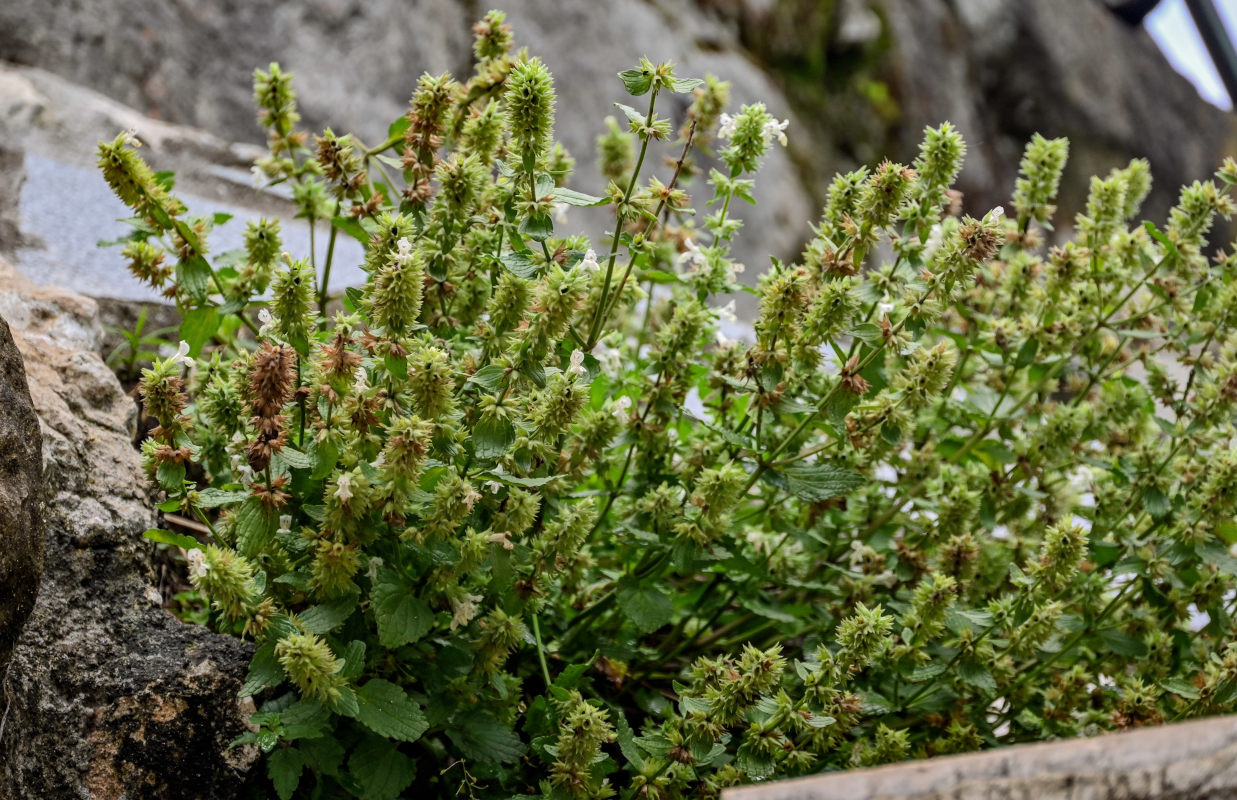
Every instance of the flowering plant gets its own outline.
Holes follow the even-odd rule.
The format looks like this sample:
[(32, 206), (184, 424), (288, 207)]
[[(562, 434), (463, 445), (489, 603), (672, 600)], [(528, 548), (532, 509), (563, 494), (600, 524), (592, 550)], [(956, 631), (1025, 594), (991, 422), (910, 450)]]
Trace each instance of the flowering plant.
[[(477, 23), (473, 77), (426, 76), (384, 143), (300, 131), (291, 77), (274, 65), (256, 73), (255, 97), (271, 151), (255, 168), (262, 180), (288, 185), (303, 218), (330, 229), (325, 261), (285, 254), (278, 220), (249, 223), (243, 250), (208, 257), (209, 218), (193, 217), (136, 153), (132, 134), (99, 145), (101, 170), (135, 215), (125, 253), (133, 272), (174, 299), (184, 314), (181, 350), (142, 373), (141, 398), (156, 426), (141, 447), (147, 471), (167, 497), (161, 508), (201, 520), (206, 541), (163, 530), (147, 536), (186, 548), (189, 577), (212, 602), (212, 623), (257, 643), (243, 694), (262, 697), (253, 730), (277, 796), (395, 798), (416, 782), (418, 796), (707, 798), (736, 783), (1158, 722), (1228, 708), (1237, 695), (1237, 650), (1231, 643), (1237, 470), (1232, 423), (1237, 390), (1237, 260), (1202, 255), (1214, 216), (1232, 214), (1237, 162), (1185, 189), (1165, 228), (1132, 224), (1151, 181), (1139, 159), (1096, 180), (1070, 239), (1045, 247), (1068, 143), (1037, 136), (1027, 147), (1010, 214), (962, 215), (951, 187), (966, 148), (950, 124), (929, 130), (912, 166), (886, 163), (837, 177), (813, 236), (795, 264), (772, 263), (753, 290), (735, 282), (736, 200), (752, 202), (753, 174), (787, 128), (758, 103), (727, 114), (727, 83), (678, 77), (671, 65), (645, 61), (618, 76), (643, 109), (622, 105), (597, 142), (607, 192), (593, 197), (565, 187), (574, 162), (554, 141), (555, 91), (544, 63), (513, 47), (501, 12)], [(338, 234), (363, 242), (367, 283), (332, 297), (328, 282)], [(721, 334), (722, 295), (752, 291), (760, 306), (748, 337)], [(599, 242), (560, 231), (560, 208), (599, 207), (613, 229)], [(681, 130), (655, 112), (669, 92), (693, 97)], [(696, 218), (686, 187), (707, 184), (709, 215)], [(644, 175), (664, 146), (667, 168)]]

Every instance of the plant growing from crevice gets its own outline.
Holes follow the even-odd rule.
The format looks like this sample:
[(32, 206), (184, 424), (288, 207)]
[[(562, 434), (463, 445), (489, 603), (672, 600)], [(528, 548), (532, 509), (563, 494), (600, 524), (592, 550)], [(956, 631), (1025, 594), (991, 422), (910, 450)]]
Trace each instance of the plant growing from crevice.
[[(255, 95), (271, 151), (255, 168), (262, 181), (286, 183), (311, 230), (326, 227), (325, 258), (284, 252), (279, 222), (250, 223), (243, 251), (212, 256), (205, 241), (215, 219), (195, 218), (137, 155), (132, 134), (100, 145), (100, 168), (134, 213), (133, 271), (174, 298), (184, 315), (181, 350), (143, 371), (142, 399), (157, 424), (141, 451), (167, 511), (198, 521), (209, 534), (147, 533), (186, 549), (190, 580), (213, 602), (212, 623), (258, 644), (243, 694), (262, 698), (254, 732), (277, 797), (708, 797), (742, 782), (1128, 727), (1228, 709), (1237, 695), (1237, 649), (1232, 649), (1237, 487), (1232, 420), (1237, 391), (1237, 262), (1204, 257), (1213, 218), (1233, 213), (1237, 163), (1184, 190), (1165, 227), (1132, 224), (1151, 182), (1140, 160), (1094, 180), (1086, 210), (1054, 247), (1044, 244), (1068, 144), (1037, 137), (1027, 148), (1010, 215), (962, 215), (952, 187), (966, 150), (952, 125), (927, 130), (918, 159), (839, 175), (804, 253), (793, 263), (773, 262), (748, 289), (730, 252), (761, 163), (788, 133), (758, 102), (728, 113), (729, 86), (644, 60), (618, 77), (636, 105), (616, 104), (625, 126), (599, 121), (601, 168), (611, 181), (600, 197), (567, 188), (573, 160), (553, 139), (554, 118), (565, 116), (546, 65), (514, 46), (500, 12), (477, 23), (473, 77), (425, 76), (384, 142), (300, 130), (291, 77), (276, 66), (256, 74)], [(366, 284), (344, 289), (329, 317), (329, 276), (340, 234), (364, 243)], [(737, 341), (721, 333), (725, 295), (746, 291), (759, 301), (750, 334)], [(596, 242), (568, 231), (560, 212), (606, 217), (614, 229)], [(686, 121), (658, 116), (669, 94), (692, 96)]]

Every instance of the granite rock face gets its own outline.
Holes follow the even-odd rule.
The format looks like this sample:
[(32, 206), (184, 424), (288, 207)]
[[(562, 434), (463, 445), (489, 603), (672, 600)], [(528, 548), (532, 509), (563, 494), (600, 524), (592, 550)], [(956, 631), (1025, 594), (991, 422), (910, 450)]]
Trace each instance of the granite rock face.
[[(46, 568), (34, 609), (16, 641), (2, 692), (8, 715), (0, 743), (0, 800), (234, 797), (243, 785), (258, 754), (243, 748), (227, 751), (227, 745), (244, 730), (251, 703), (236, 699), (250, 656), (248, 644), (181, 622), (162, 609), (162, 599), (152, 584), (151, 547), (141, 534), (156, 521), (132, 437), (136, 420), (135, 404), (95, 352), (102, 334), (94, 301), (63, 289), (32, 286), (0, 259), (0, 318), (7, 320), (22, 356), (37, 424), (25, 447), (42, 446)], [(14, 598), (0, 592), (0, 615), (7, 613)]]
[(0, 319), (0, 596), (6, 599), (0, 603), (0, 676), (4, 675), (17, 635), (33, 608), (43, 564), (44, 542), (42, 518), (43, 477), (39, 423), (30, 399), (23, 362), (7, 323)]

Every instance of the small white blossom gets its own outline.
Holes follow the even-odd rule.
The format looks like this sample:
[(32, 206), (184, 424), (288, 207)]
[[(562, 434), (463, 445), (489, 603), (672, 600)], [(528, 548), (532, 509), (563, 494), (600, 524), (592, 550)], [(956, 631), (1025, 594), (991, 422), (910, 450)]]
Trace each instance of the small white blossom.
[(614, 401), (614, 415), (621, 421), (625, 421), (628, 415), (628, 412), (632, 405), (631, 397), (623, 396)]
[(732, 322), (736, 322), (736, 302), (732, 299), (723, 306), (716, 309), (719, 319)]
[[(488, 480), (483, 483), (483, 488), (492, 493), (500, 492), (504, 485), (498, 480)], [(496, 475), (505, 474), (502, 465), (497, 465), (492, 472)]]
[(566, 224), (567, 220), (567, 214), (568, 204), (561, 202), (553, 204), (552, 212), (554, 219), (557, 224)]
[(407, 265), (412, 259), (412, 244), (405, 236), (397, 241), (397, 250), (393, 257), (394, 263), (401, 267)]
[(281, 532), (288, 532), (291, 530), (292, 516), (287, 514), (279, 515), (279, 521), (278, 530)]
[(503, 549), (508, 551), (513, 550), (514, 545), (509, 538), (510, 532), (504, 531), (505, 532), (492, 533), (487, 537), (489, 542), (500, 545)]
[(122, 144), (135, 148), (139, 148), (141, 143), (137, 135), (137, 128), (130, 128), (123, 133)]
[(453, 596), (449, 598), (452, 609), (452, 617), (450, 625), (451, 630), (468, 624), (478, 613), (477, 603), (484, 598), (480, 595), (464, 594), (462, 598), (457, 599)]
[(718, 347), (723, 349), (732, 346), (736, 341), (731, 339), (719, 328), (715, 330), (715, 340)]
[(788, 140), (785, 131), (789, 123), (789, 119), (778, 122), (775, 118), (766, 123), (762, 131), (766, 143), (775, 137), (784, 148), (788, 144)]
[(737, 122), (736, 118), (727, 113), (722, 113), (720, 119), (720, 123), (718, 133), (718, 138), (730, 139), (735, 132)]
[(707, 265), (707, 256), (696, 244), (692, 239), (689, 238), (684, 241), (685, 252), (680, 253), (677, 259), (677, 264), (689, 263), (693, 272), (700, 267)]
[(190, 347), (186, 341), (181, 340), (175, 354), (169, 358), (169, 364), (180, 364), (187, 367), (192, 366), (193, 358), (189, 357)]
[(187, 552), (188, 572), (192, 578), (200, 579), (206, 576), (209, 571), (209, 564), (207, 564), (203, 551), (197, 548), (193, 548)]
[(580, 349), (574, 349), (570, 357), (570, 364), (567, 370), (567, 374), (582, 375), (586, 375), (586, 370), (583, 365), (585, 355)]
[(597, 260), (597, 255), (593, 249), (589, 249), (586, 253), (583, 259), (579, 262), (578, 267), (584, 270), (592, 272), (596, 272), (600, 271), (600, 266)]
[(894, 310), (894, 303), (890, 301), (889, 295), (885, 294), (877, 305), (877, 310), (880, 315), (884, 316)]
[(251, 182), (254, 188), (260, 189), (265, 187), (268, 181), (268, 177), (262, 168), (257, 165), (253, 165), (250, 169), (251, 175)]
[(367, 567), (367, 575), (371, 581), (371, 582), (376, 581), (379, 571), (384, 565), (384, 560), (380, 557), (375, 556), (370, 558)]
[(985, 215), (985, 221), (993, 223), (1000, 223), (1004, 215), (1004, 211), (1002, 206), (997, 206)]
[(268, 336), (273, 332), (277, 324), (275, 316), (266, 308), (261, 308), (258, 313), (258, 319), (261, 324), (259, 331), (259, 336)]
[(351, 484), (351, 476), (346, 473), (340, 475), (337, 481), (337, 487), (333, 496), (343, 502), (349, 501), (353, 496)]
[(369, 389), (366, 370), (364, 366), (360, 364), (357, 368), (354, 374), (353, 394), (360, 395)]

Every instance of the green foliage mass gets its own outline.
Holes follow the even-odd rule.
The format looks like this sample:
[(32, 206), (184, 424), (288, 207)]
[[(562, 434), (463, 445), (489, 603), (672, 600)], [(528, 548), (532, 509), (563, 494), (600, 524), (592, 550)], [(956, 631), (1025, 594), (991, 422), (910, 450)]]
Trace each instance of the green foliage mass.
[[(952, 190), (966, 147), (950, 124), (928, 130), (919, 159), (839, 176), (801, 259), (768, 267), (754, 290), (738, 284), (731, 248), (760, 163), (788, 134), (759, 102), (726, 114), (730, 88), (719, 79), (691, 80), (646, 60), (618, 77), (639, 108), (616, 103), (627, 125), (599, 121), (601, 166), (612, 183), (600, 198), (566, 188), (573, 160), (553, 139), (556, 97), (546, 65), (513, 49), (501, 13), (477, 25), (477, 72), (465, 82), (427, 75), (384, 143), (300, 131), (290, 74), (259, 70), (254, 91), (271, 150), (255, 167), (261, 180), (288, 185), (304, 218), (329, 230), (325, 261), (283, 254), (278, 221), (251, 223), (244, 250), (209, 256), (205, 236), (221, 219), (192, 217), (124, 136), (99, 146), (102, 171), (136, 216), (125, 252), (135, 273), (176, 300), (184, 315), (181, 350), (143, 372), (142, 401), (158, 425), (143, 445), (144, 464), (172, 510), (201, 521), (209, 542), (164, 531), (150, 537), (186, 549), (189, 578), (213, 604), (212, 623), (258, 645), (243, 693), (260, 699), (254, 732), (277, 797), (708, 798), (737, 783), (1147, 724), (1230, 708), (1237, 693), (1237, 649), (1232, 648), (1237, 481), (1233, 420), (1237, 389), (1237, 261), (1203, 257), (1214, 217), (1233, 213), (1237, 163), (1185, 189), (1165, 228), (1133, 223), (1151, 180), (1140, 160), (1095, 180), (1086, 210), (1056, 247), (1044, 246), (1068, 143), (1036, 136), (1024, 157), (1010, 217), (960, 215)], [(338, 235), (364, 243), (366, 284), (333, 297), (327, 288)], [(747, 337), (723, 334), (724, 296), (752, 291), (760, 309)], [(563, 210), (613, 223), (599, 244), (564, 230)], [(657, 104), (676, 92), (692, 100), (677, 135)], [(687, 187), (711, 196), (698, 217)]]

